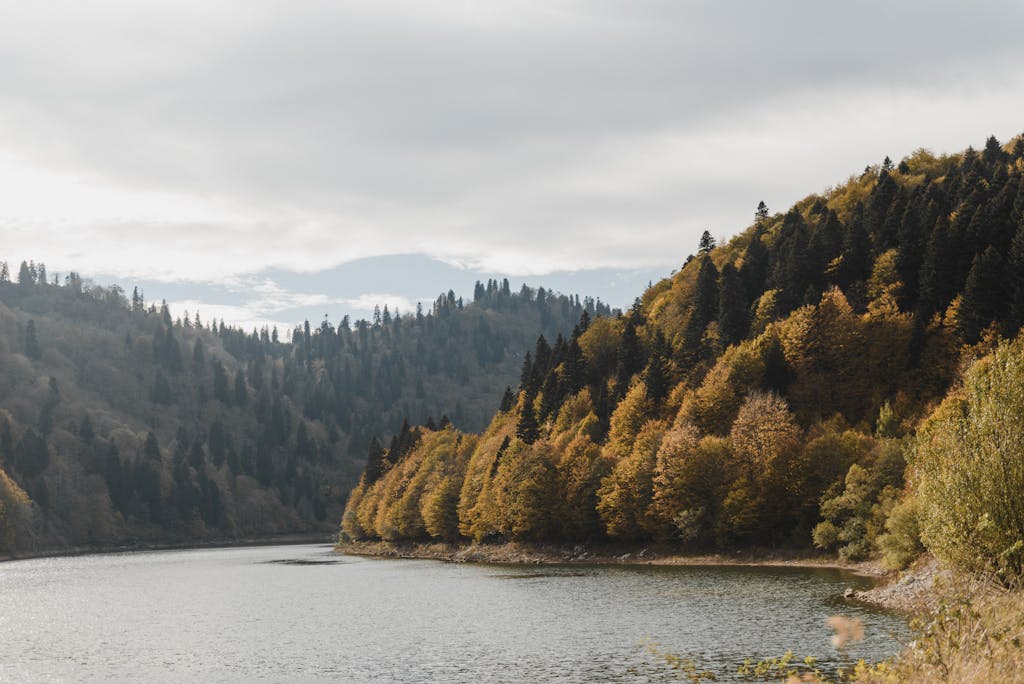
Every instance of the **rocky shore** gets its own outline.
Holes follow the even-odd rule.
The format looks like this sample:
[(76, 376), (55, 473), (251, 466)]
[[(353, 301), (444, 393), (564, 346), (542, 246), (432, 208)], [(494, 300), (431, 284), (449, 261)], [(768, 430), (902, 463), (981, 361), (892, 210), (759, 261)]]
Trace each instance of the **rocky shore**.
[(952, 575), (948, 570), (941, 569), (937, 561), (929, 556), (924, 556), (905, 571), (892, 576), (892, 580), (867, 590), (848, 590), (845, 595), (847, 599), (867, 602), (894, 610), (911, 613), (922, 613), (934, 608), (940, 594), (939, 586), (943, 580), (951, 579)]

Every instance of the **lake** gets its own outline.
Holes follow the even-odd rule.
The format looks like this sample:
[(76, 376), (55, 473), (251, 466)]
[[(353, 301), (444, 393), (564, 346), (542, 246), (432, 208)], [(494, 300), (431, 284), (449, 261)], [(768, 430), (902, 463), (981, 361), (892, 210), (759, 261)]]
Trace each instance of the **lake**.
[(655, 641), (663, 651), (693, 659), (726, 680), (744, 658), (778, 656), (791, 648), (798, 656), (813, 655), (832, 667), (845, 661), (831, 644), (826, 618), (836, 613), (862, 618), (867, 638), (850, 648), (849, 657), (879, 659), (897, 652), (908, 631), (903, 618), (842, 601), (846, 586), (865, 587), (867, 581), (836, 569), (624, 566), (499, 566), (412, 560), (379, 560), (337, 555), (325, 544), (105, 554), (0, 563), (0, 681), (201, 681), (492, 682), (673, 681), (678, 677), (641, 645)]

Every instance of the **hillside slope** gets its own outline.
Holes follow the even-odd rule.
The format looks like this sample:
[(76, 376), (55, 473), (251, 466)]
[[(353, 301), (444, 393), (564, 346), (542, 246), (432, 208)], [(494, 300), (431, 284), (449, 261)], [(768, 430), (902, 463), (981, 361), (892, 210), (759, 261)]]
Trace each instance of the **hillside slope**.
[(583, 317), (570, 339), (553, 346), (541, 339), (522, 371), (518, 394), (479, 436), (420, 428), (392, 450), (378, 453), (351, 496), (342, 521), (343, 534), (354, 539), (502, 539), (538, 541), (655, 540), (696, 547), (779, 544), (837, 549), (845, 559), (865, 558), (887, 543), (894, 556), (913, 554), (887, 525), (902, 518), (906, 438), (954, 384), (964, 363), (991, 350), (1001, 336), (1015, 336), (1024, 320), (1024, 139), (1002, 146), (991, 137), (982, 150), (940, 157), (921, 150), (895, 165), (888, 160), (822, 195), (811, 195), (780, 215), (758, 206), (754, 224), (724, 245), (716, 246), (708, 233), (679, 272), (649, 288), (630, 311), (618, 317)]
[(0, 268), (0, 550), (139, 542), (157, 543), (329, 530), (340, 515), (346, 494), (362, 470), (371, 438), (397, 433), (404, 417), (450, 416), (461, 428), (481, 427), (518, 371), (517, 350), (539, 334), (567, 331), (583, 310), (609, 312), (601, 303), (526, 289), (515, 293), (496, 281), (477, 287), (477, 301), (467, 305), (450, 294), (440, 297), (430, 312), (398, 317), (385, 310), (377, 320), (297, 329), (291, 343), (277, 340), (277, 331), (242, 331), (198, 319), (173, 321), (166, 308), (146, 304), (137, 292), (129, 299), (117, 288), (89, 287), (74, 273), (61, 285), (49, 281), (42, 265), (22, 264), (13, 282), (6, 264)]

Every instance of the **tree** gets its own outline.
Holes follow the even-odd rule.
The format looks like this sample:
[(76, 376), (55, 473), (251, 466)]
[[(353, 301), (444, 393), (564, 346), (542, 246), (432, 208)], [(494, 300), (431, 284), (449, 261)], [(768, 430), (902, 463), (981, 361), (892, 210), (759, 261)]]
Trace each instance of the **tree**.
[(35, 322), (33, 319), (30, 319), (26, 326), (24, 346), (25, 355), (32, 360), (39, 360), (42, 354), (37, 334)]
[(654, 489), (653, 482), (658, 452), (666, 430), (665, 422), (649, 421), (639, 432), (628, 455), (615, 464), (613, 471), (603, 482), (598, 494), (599, 500), (597, 509), (609, 535), (624, 540), (635, 540), (649, 536), (654, 529), (654, 521), (649, 512)]
[(22, 261), (19, 268), (18, 283), (23, 289), (30, 287), (34, 284), (35, 279), (29, 266), (25, 261)]
[(692, 311), (684, 332), (684, 353), (688, 362), (692, 363), (702, 356), (702, 341), (705, 330), (708, 324), (717, 318), (718, 310), (718, 271), (710, 257), (705, 255), (701, 260), (695, 287)]
[(763, 477), (775, 464), (777, 460), (793, 452), (799, 444), (800, 430), (785, 400), (772, 393), (755, 392), (750, 394), (742, 406), (730, 434), (733, 450), (747, 474), (756, 479)]
[(239, 407), (245, 407), (248, 403), (249, 396), (244, 371), (240, 369), (235, 375), (234, 384), (234, 404)]
[(950, 395), (924, 424), (915, 443), (912, 461), (917, 486), (922, 541), (941, 561), (971, 571), (994, 572), (1008, 582), (1018, 580), (1024, 573), (1024, 499), (1020, 494), (1024, 489), (1024, 392), (1024, 341), (1000, 344), (993, 354), (973, 364), (964, 377), (962, 391)]
[(1011, 245), (1007, 266), (1007, 286), (1011, 293), (1009, 333), (1014, 334), (1024, 325), (1024, 212), (1022, 212), (1018, 227)]
[(509, 412), (515, 407), (516, 395), (510, 386), (507, 386), (504, 393), (500, 404), (499, 411), (505, 413)]
[(215, 359), (213, 363), (213, 392), (216, 399), (227, 405), (231, 404), (231, 396), (229, 390), (229, 383), (227, 373), (222, 363), (219, 359)]
[(540, 433), (534, 406), (534, 397), (528, 394), (524, 396), (520, 412), (520, 416), (516, 426), (516, 437), (528, 445), (534, 443), (539, 437)]
[(386, 452), (377, 437), (373, 437), (370, 443), (368, 452), (367, 461), (362, 478), (362, 482), (363, 486), (368, 487), (381, 478), (390, 466)]
[(717, 317), (720, 334), (723, 346), (727, 346), (737, 343), (745, 337), (749, 324), (749, 313), (742, 280), (739, 273), (731, 263), (727, 263), (722, 266), (718, 281), (718, 308)]
[(766, 222), (769, 217), (769, 208), (763, 200), (759, 202), (755, 212), (755, 223), (760, 225)]
[(972, 343), (977, 341), (983, 328), (991, 322), (1000, 317), (1000, 313), (1005, 309), (1009, 299), (1005, 290), (1003, 263), (1002, 257), (993, 246), (989, 245), (983, 253), (975, 257), (964, 287), (962, 299), (957, 314), (957, 326), (965, 341)]
[(705, 230), (700, 239), (698, 253), (701, 256), (707, 256), (715, 248), (716, 244), (715, 240), (708, 230)]

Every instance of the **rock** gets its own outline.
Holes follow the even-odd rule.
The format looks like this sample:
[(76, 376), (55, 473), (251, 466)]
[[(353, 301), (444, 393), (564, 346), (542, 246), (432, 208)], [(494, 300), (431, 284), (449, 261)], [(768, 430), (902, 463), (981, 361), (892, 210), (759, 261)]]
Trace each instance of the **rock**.
[(621, 561), (626, 561), (630, 559), (631, 555), (630, 553), (625, 553), (617, 558)]
[(853, 588), (847, 587), (842, 596), (846, 599), (854, 598), (857, 593)]

